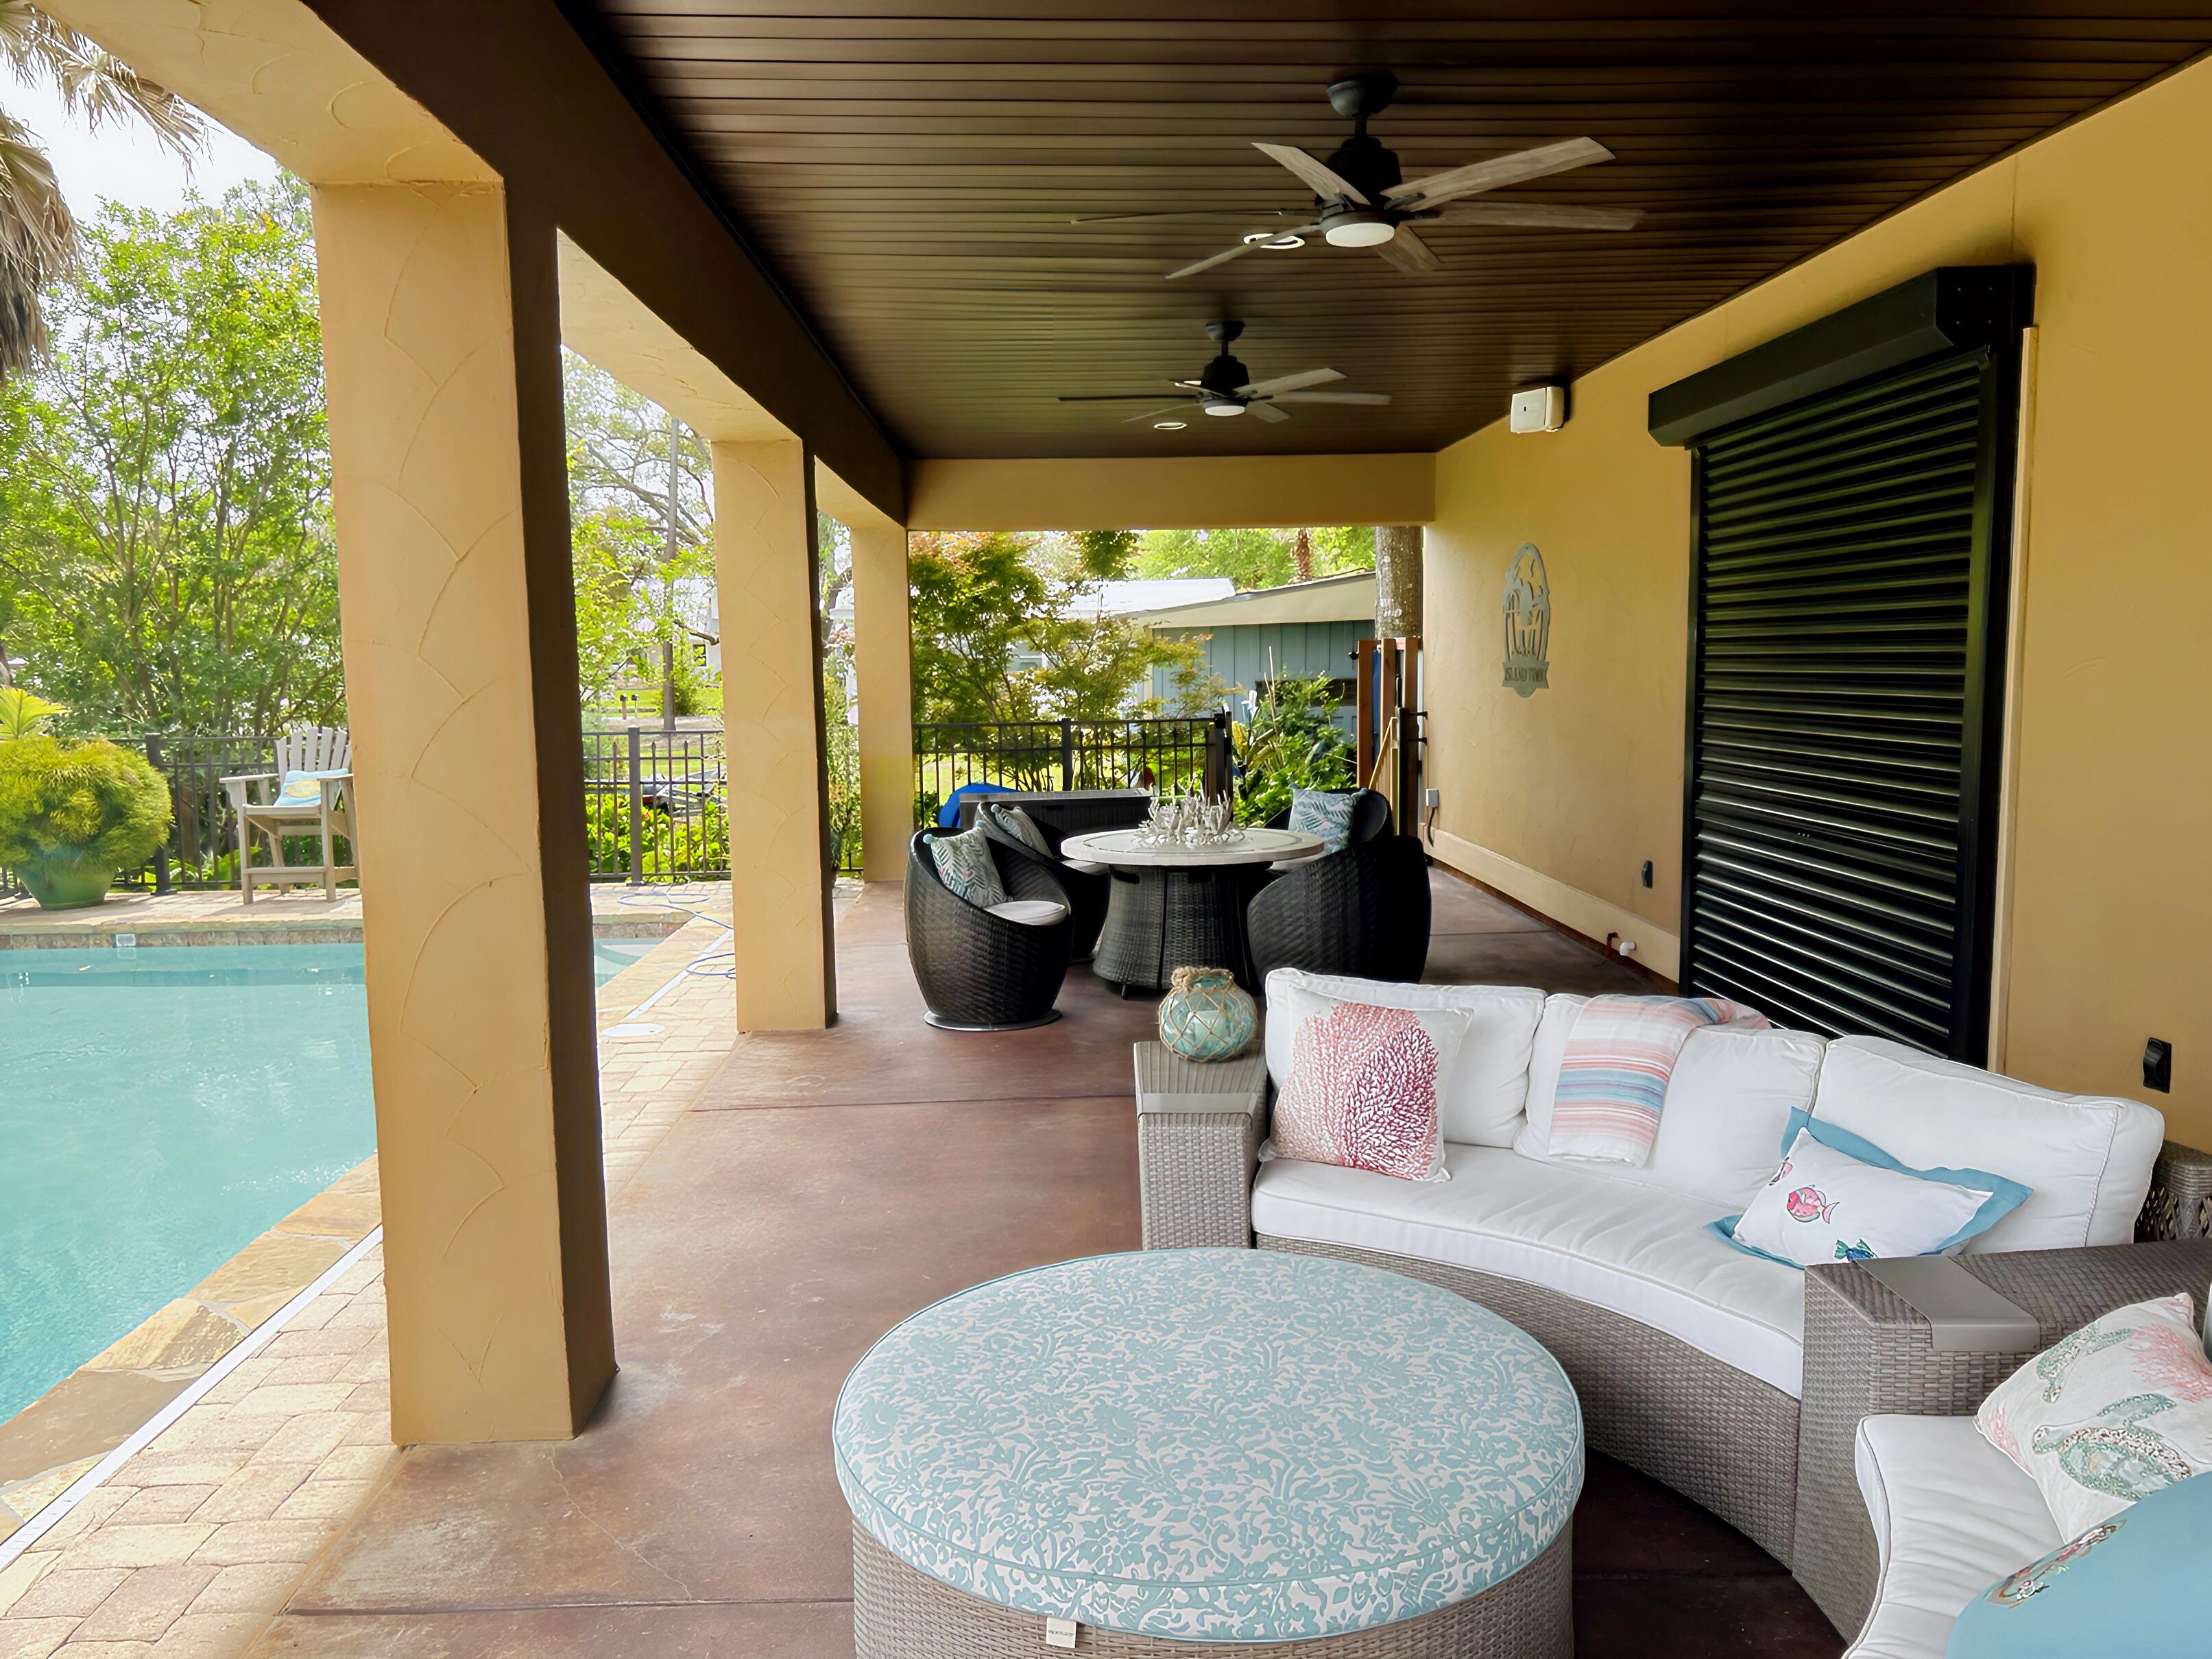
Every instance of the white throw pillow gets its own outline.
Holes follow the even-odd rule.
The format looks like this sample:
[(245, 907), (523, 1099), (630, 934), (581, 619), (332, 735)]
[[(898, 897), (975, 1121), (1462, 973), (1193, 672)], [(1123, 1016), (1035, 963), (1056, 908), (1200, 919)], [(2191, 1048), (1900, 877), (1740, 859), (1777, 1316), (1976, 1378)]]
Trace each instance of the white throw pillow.
[(1471, 1017), (1463, 1010), (1408, 1010), (1345, 1000), (1331, 1003), (1302, 1016), (1292, 1036), (1292, 1066), (1276, 1098), (1267, 1155), (1360, 1170), (1406, 1180), (1442, 1182), (1450, 1179), (1443, 1154), (1438, 1089), (1468, 1033)]
[[(1744, 1207), (1774, 1173), (1778, 1148), (1792, 1110), (1811, 1110), (1825, 1044), (1820, 1037), (1806, 1032), (1714, 1026), (1692, 1032), (1677, 1058), (1650, 1160), (1641, 1169), (1608, 1169), (1604, 1172), (1707, 1199), (1731, 1210)], [(1560, 1064), (1577, 1015), (1589, 998), (1562, 994), (1548, 996), (1532, 1045), (1525, 1121), (1512, 1146), (1524, 1156), (1548, 1159), (1552, 1115)]]
[(1769, 1181), (1735, 1223), (1732, 1238), (1741, 1245), (1802, 1267), (1844, 1261), (1926, 1255), (1938, 1253), (1964, 1236), (1996, 1194), (1921, 1174), (1881, 1167), (1817, 1140), (1809, 1128), (1801, 1130)]
[(2212, 1371), (2187, 1294), (2120, 1307), (2083, 1327), (2015, 1371), (1989, 1395), (1976, 1416), (1983, 1437), (2035, 1480), (2062, 1534), (2070, 1537), (2105, 1521), (2148, 1493), (2212, 1469)]
[(1504, 1146), (1513, 1144), (1526, 1101), (1531, 1048), (1546, 1003), (1542, 992), (1525, 988), (1414, 984), (1378, 981), (1280, 968), (1267, 975), (1265, 1049), (1271, 1080), (1279, 1094), (1288, 1074), (1296, 1027), (1305, 1016), (1341, 1000), (1418, 1012), (1455, 1010), (1468, 1015), (1468, 1030), (1438, 1086), (1443, 1139), (1458, 1144)]
[(1908, 1166), (1977, 1166), (2031, 1188), (2028, 1201), (1966, 1246), (1970, 1253), (2064, 1248), (2129, 1243), (2163, 1140), (2161, 1114), (2140, 1103), (2118, 1098), (2064, 1096), (1881, 1039), (1848, 1036), (1828, 1043), (1812, 1115), (1861, 1135)]

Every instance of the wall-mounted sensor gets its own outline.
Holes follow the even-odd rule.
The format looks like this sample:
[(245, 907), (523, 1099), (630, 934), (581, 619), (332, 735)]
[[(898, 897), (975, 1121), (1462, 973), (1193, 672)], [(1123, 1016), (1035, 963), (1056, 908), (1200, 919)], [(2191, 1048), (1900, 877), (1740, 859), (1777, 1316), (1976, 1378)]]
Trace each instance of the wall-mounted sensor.
[(1563, 428), (1567, 417), (1566, 389), (1559, 386), (1543, 386), (1515, 392), (1510, 399), (1509, 428), (1514, 434), (1556, 432)]

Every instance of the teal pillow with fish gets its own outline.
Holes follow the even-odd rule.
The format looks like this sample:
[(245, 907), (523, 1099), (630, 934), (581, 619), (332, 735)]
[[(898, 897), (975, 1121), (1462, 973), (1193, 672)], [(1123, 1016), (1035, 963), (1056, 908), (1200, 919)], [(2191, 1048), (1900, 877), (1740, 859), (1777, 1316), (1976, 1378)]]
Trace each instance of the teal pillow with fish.
[(2201, 1474), (2152, 1492), (1974, 1595), (1953, 1626), (1945, 1659), (2077, 1659), (2105, 1654), (2145, 1659), (2199, 1659), (2212, 1645), (2191, 1600), (2212, 1555), (2212, 1474)]

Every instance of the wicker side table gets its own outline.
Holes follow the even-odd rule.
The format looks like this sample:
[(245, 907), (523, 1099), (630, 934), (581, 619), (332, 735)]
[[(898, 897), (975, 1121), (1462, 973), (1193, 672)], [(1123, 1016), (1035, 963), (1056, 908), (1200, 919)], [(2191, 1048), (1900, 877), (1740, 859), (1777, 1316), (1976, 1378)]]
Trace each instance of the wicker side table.
[(1265, 1057), (1257, 1048), (1231, 1060), (1208, 1063), (1188, 1061), (1153, 1040), (1133, 1045), (1144, 1248), (1249, 1247), (1249, 1196), (1260, 1142), (1265, 1134), (1268, 1081)]

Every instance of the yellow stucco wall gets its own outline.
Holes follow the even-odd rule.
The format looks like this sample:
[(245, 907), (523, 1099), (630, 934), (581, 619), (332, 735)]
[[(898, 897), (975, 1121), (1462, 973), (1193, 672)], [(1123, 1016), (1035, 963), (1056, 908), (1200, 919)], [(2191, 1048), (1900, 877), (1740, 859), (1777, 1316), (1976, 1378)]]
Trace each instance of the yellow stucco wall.
[(1427, 453), (1024, 459), (921, 459), (907, 464), (908, 524), (915, 529), (950, 531), (1190, 528), (1425, 522), (1432, 512), (1434, 457)]
[[(2049, 1086), (2142, 1094), (2139, 1058), (2147, 1035), (2177, 1043), (2173, 1095), (2156, 1097), (2178, 1138), (2212, 1145), (2212, 981), (2202, 942), (2211, 934), (2212, 744), (2212, 217), (2190, 205), (2212, 200), (2212, 64), (2199, 64), (1985, 169), (1576, 382), (1569, 425), (1556, 435), (1514, 437), (1493, 425), (1439, 455), (1425, 595), (1432, 782), (1443, 792), (1438, 851), (1450, 861), (1591, 933), (1632, 930), (1650, 966), (1672, 972), (1679, 911), (1689, 521), (1689, 463), (1645, 432), (1649, 392), (1939, 264), (2024, 261), (2037, 268), (2034, 419), (2025, 460), (2014, 754), (2009, 758), (2009, 926), (1998, 968), (2004, 1067)], [(1524, 700), (1503, 686), (1500, 604), (1507, 563), (1525, 541), (1543, 550), (1552, 588), (1551, 689)], [(1652, 890), (1638, 882), (1644, 858), (1657, 865)]]

